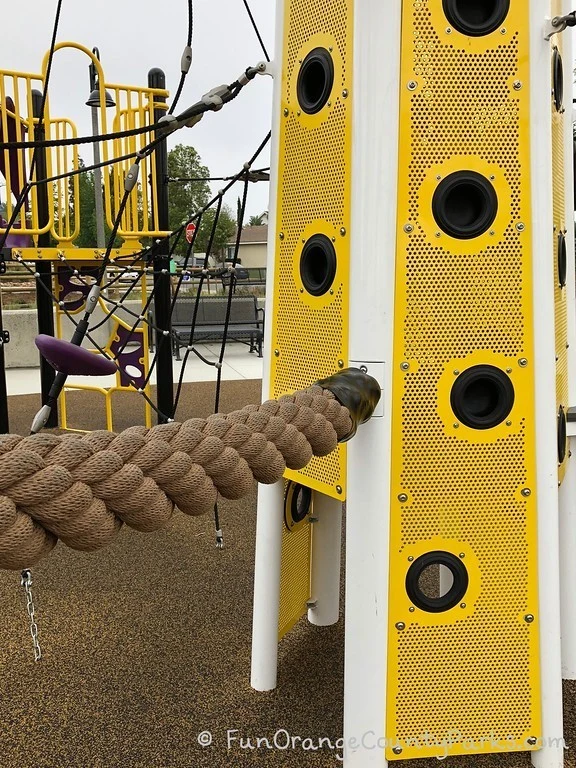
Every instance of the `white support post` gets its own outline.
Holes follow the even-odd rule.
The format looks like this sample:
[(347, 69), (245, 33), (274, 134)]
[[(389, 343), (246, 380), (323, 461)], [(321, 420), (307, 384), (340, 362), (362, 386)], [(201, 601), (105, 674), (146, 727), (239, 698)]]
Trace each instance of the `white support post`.
[[(270, 486), (259, 486), (256, 538), (253, 620), (251, 684), (256, 690), (265, 691), (276, 688), (277, 678), (278, 633), (283, 516), (284, 501), (283, 481)], [(268, 317), (265, 327), (264, 350), (265, 358), (262, 387), (263, 399), (267, 399), (269, 394), (272, 341), (272, 328), (276, 239), (277, 179), (273, 175), (270, 189), (266, 300), (266, 310)], [(275, 62), (269, 67), (274, 75), (273, 117), (272, 124), (271, 169), (278, 169), (281, 100), (282, 86), (281, 80), (284, 15), (284, 0), (276, 0), (276, 27)]]
[[(396, 247), (398, 162), (401, 3), (378, 0), (355, 0), (354, 84), (352, 94), (354, 109), (352, 216), (351, 231), (353, 256), (350, 283), (350, 357), (352, 367), (365, 367), (381, 384), (385, 400), (391, 391), (392, 375), (395, 251)], [(344, 730), (344, 768), (386, 768), (384, 747), (386, 707), (389, 530), (390, 522), (390, 450), (391, 410), (383, 402), (370, 422), (360, 428), (348, 448), (348, 480), (346, 526), (346, 604)]]
[(271, 486), (260, 486), (258, 497), (258, 513), (256, 535), (256, 545), (253, 620), (251, 686), (260, 691), (267, 691), (276, 688), (277, 675), (279, 608), (283, 514), (283, 484), (281, 481)]
[(544, 28), (550, 4), (545, 0), (530, 0), (531, 56), (531, 146), (532, 210), (531, 228), (534, 271), (534, 330), (536, 410), (536, 433), (538, 541), (540, 658), (542, 703), (542, 748), (532, 753), (532, 763), (537, 768), (563, 768), (563, 731), (560, 614), (560, 600), (556, 391), (556, 364), (553, 340), (555, 336), (554, 278), (552, 267), (552, 148), (551, 121), (542, 117), (550, 113), (550, 44), (544, 38)]
[(313, 518), (311, 570), (311, 606), (308, 611), (308, 620), (313, 624), (319, 626), (331, 626), (339, 621), (340, 595), (342, 502), (315, 491), (313, 497)]
[[(564, 679), (576, 679), (576, 601), (573, 596), (576, 585), (576, 437), (571, 437), (569, 441), (569, 449), (572, 455), (568, 463), (566, 475), (560, 490), (560, 554), (561, 576), (562, 664), (562, 675)], [(568, 301), (568, 336), (569, 392), (568, 407), (576, 407), (576, 280), (574, 258), (574, 205), (573, 182), (573, 124), (568, 115), (572, 116), (572, 78), (568, 77), (565, 81), (564, 103), (566, 108), (565, 133), (566, 222), (567, 274), (566, 286)], [(563, 58), (565, 67), (569, 68), (573, 59), (573, 33), (570, 28), (563, 35)], [(565, 0), (563, 14), (572, 11), (571, 0)], [(576, 424), (569, 424), (569, 435), (572, 430), (576, 436)]]

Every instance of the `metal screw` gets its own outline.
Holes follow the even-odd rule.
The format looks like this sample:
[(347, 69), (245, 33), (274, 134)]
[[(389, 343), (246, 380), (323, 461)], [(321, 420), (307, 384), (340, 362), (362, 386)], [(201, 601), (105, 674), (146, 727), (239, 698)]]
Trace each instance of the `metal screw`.
[(410, 607), (409, 608), (409, 612), (413, 613), (415, 612), (415, 608), (412, 606)]
[(300, 293), (304, 293), (304, 288), (300, 288)]
[(327, 104), (328, 107), (331, 107), (332, 106), (332, 102), (330, 101), (328, 101)]
[(457, 369), (456, 368), (453, 372), (453, 373), (455, 376), (459, 376), (460, 375), (460, 371)]
[(436, 238), (440, 238), (441, 236), (441, 232), (436, 232), (435, 235)]
[(288, 108), (284, 108), (283, 113), (286, 118), (289, 114), (289, 112)]
[(452, 33), (452, 29), (451, 27), (447, 27), (445, 31), (447, 35)]
[(521, 495), (526, 498), (530, 497), (531, 495), (531, 490), (528, 488), (523, 488), (521, 491)]
[(413, 562), (414, 561), (414, 557), (413, 556), (409, 556), (408, 559), (409, 562)]
[(329, 292), (330, 295), (334, 295), (334, 291), (332, 288)]
[(344, 89), (342, 92), (342, 96), (343, 98), (347, 98), (349, 94), (349, 93), (348, 89)]
[(507, 30), (504, 26), (500, 31), (501, 34), (504, 35), (507, 33)]
[(466, 555), (464, 554), (466, 553), (460, 553), (459, 555), (460, 559), (464, 559)]
[(392, 749), (394, 754), (399, 755), (403, 752), (402, 748), (398, 746), (397, 746)]
[(460, 604), (461, 609), (466, 609), (467, 605), (467, 604), (463, 602), (463, 603)]
[(401, 370), (404, 371), (408, 371), (410, 368), (410, 364), (407, 362), (402, 362), (400, 365)]
[(441, 175), (437, 175), (436, 178), (437, 181), (441, 181), (442, 177)]
[(537, 738), (532, 736), (527, 738), (527, 744), (531, 746), (533, 746), (537, 744)]
[(458, 429), (460, 425), (458, 425), (460, 424), (456, 422), (452, 424), (454, 429)]
[(343, 491), (342, 486), (338, 485), (336, 487), (336, 491), (339, 495), (343, 493)]
[(281, 232), (280, 234), (279, 232), (279, 238), (280, 240), (284, 240), (285, 234)]
[(495, 231), (493, 230), (492, 230), (489, 232), (490, 236), (494, 236), (495, 235)]
[(528, 360), (525, 358), (520, 358), (518, 362), (519, 366), (522, 367), (527, 367), (528, 365)]
[(526, 228), (524, 223), (520, 222), (516, 225), (517, 232), (523, 232), (525, 229)]
[(512, 368), (507, 368), (506, 371), (506, 373), (511, 374), (513, 370)]
[(343, 368), (344, 366), (344, 361), (342, 360), (338, 360), (338, 366), (339, 368)]
[(517, 80), (515, 82), (514, 80), (513, 86), (514, 90), (518, 91), (518, 90), (522, 89), (523, 85), (521, 81)]
[(416, 81), (412, 80), (408, 82), (407, 86), (408, 90), (413, 91), (417, 89), (418, 85)]
[(402, 631), (404, 630), (406, 626), (404, 622), (397, 622), (395, 626), (397, 630)]
[(528, 614), (524, 616), (524, 619), (526, 623), (533, 623), (535, 619), (534, 615), (530, 614)]
[(299, 109), (297, 112), (297, 116), (299, 117), (301, 116), (301, 112)]
[(345, 236), (347, 233), (347, 231), (345, 227), (341, 227), (340, 230), (340, 234), (341, 236)]
[(409, 234), (413, 232), (414, 231), (414, 227), (410, 224), (406, 224), (403, 229), (405, 230), (403, 231)]
[(280, 355), (280, 351), (277, 349), (274, 350), (274, 355), (277, 357), (281, 356)]
[(408, 495), (404, 493), (402, 493), (398, 495), (398, 498), (399, 502), (404, 503), (406, 503), (408, 500)]
[(508, 427), (512, 426), (512, 421), (508, 420), (507, 422), (506, 420), (506, 426)]

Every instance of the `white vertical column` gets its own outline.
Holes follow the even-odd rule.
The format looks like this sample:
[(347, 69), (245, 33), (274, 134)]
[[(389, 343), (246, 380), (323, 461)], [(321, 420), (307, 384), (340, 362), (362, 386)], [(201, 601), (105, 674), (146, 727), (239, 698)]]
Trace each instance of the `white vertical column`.
[(550, 113), (550, 44), (544, 38), (544, 24), (551, 7), (547, 0), (530, 0), (531, 57), (531, 101), (532, 253), (534, 269), (534, 309), (535, 353), (534, 368), (536, 399), (536, 435), (539, 583), (539, 616), (543, 738), (543, 747), (532, 754), (532, 764), (538, 768), (563, 768), (563, 750), (559, 741), (563, 734), (560, 618), (560, 604), (556, 393), (554, 278), (552, 266), (552, 150), (551, 121), (542, 117)]
[(394, 277), (397, 206), (401, 3), (378, 0), (355, 0), (354, 84), (352, 94), (354, 109), (350, 329), (350, 359), (353, 366), (365, 366), (368, 372), (380, 381), (383, 391), (383, 402), (370, 422), (360, 428), (348, 448), (348, 480), (346, 526), (346, 609), (344, 719), (344, 767), (349, 768), (386, 768), (384, 747), (374, 748), (377, 741), (385, 736), (388, 605), (388, 568), (390, 497), (390, 449), (391, 411), (388, 403), (392, 384)]
[(313, 606), (308, 611), (308, 618), (311, 623), (318, 626), (328, 626), (337, 623), (339, 618), (340, 596), (341, 548), (342, 514), (342, 502), (318, 492), (313, 492), (313, 516), (315, 520), (312, 533), (311, 599)]
[[(576, 437), (571, 437), (569, 441), (569, 450), (572, 456), (568, 463), (565, 479), (559, 491), (560, 505), (560, 555), (561, 577), (562, 675), (564, 679), (576, 679), (576, 601), (573, 596), (576, 583)], [(567, 406), (576, 408), (576, 281), (574, 259), (574, 217), (573, 162), (572, 89), (572, 77), (565, 77), (564, 103), (566, 110), (565, 128), (566, 228), (567, 265), (568, 337), (569, 396)], [(563, 59), (565, 68), (569, 69), (573, 60), (573, 33), (570, 28), (563, 35)], [(563, 13), (571, 11), (571, 0), (565, 0)], [(569, 424), (569, 432), (576, 434), (576, 424)]]
[[(283, 481), (270, 486), (260, 485), (258, 493), (253, 618), (251, 685), (257, 690), (266, 691), (276, 687), (277, 677), (278, 634), (283, 514)], [(276, 255), (277, 173), (279, 162), (279, 142), (282, 82), (283, 35), (284, 29), (284, 0), (276, 0), (276, 27), (275, 60), (271, 68), (274, 74), (274, 87), (271, 158), (272, 180), (270, 189), (266, 299), (266, 311), (268, 318), (265, 328), (264, 351), (265, 356), (262, 387), (263, 398), (267, 399), (269, 394), (272, 344), (272, 327), (275, 265)]]

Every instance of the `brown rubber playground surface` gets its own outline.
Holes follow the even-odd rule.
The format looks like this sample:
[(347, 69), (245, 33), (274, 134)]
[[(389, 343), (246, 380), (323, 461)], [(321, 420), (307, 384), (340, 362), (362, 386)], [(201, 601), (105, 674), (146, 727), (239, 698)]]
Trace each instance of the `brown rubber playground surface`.
[[(177, 513), (167, 531), (144, 535), (124, 528), (112, 548), (86, 556), (60, 546), (34, 570), (34, 592), (44, 660), (35, 665), (18, 573), (0, 572), (0, 768), (194, 768), (253, 765), (274, 768), (311, 768), (341, 765), (336, 751), (241, 749), (237, 742), (227, 751), (227, 731), (236, 730), (238, 736), (270, 739), (280, 730), (316, 742), (325, 736), (335, 744), (342, 734), (343, 622), (332, 628), (316, 628), (303, 621), (280, 643), (279, 688), (270, 694), (257, 694), (249, 686), (255, 511), (255, 491), (248, 499), (220, 505), (226, 548), (221, 553), (215, 549), (212, 518), (193, 519)], [(179, 417), (206, 416), (213, 411), (214, 384), (186, 384)], [(450, 758), (440, 764), (455, 768), (510, 768), (531, 765), (527, 754)], [(260, 381), (225, 382), (220, 410), (227, 412), (260, 399)], [(83, 418), (86, 428), (102, 428), (101, 405), (95, 395), (83, 393), (71, 396), (73, 418)], [(11, 431), (26, 434), (38, 404), (38, 396), (10, 397)], [(576, 682), (565, 686), (565, 735), (568, 746), (576, 745)], [(141, 420), (139, 401), (125, 399), (117, 424), (118, 430)], [(397, 764), (432, 768), (440, 763), (435, 759)], [(200, 747), (197, 735), (210, 730), (213, 745)], [(573, 749), (566, 753), (566, 767), (576, 768)]]

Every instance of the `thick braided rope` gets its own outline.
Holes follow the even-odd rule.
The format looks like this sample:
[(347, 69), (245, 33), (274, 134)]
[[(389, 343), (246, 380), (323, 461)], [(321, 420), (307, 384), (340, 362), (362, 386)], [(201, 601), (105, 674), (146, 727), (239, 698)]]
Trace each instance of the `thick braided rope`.
[(201, 515), (212, 510), (218, 495), (235, 500), (248, 493), (254, 480), (268, 484), (279, 481), (286, 468), (301, 469), (315, 456), (327, 456), (352, 429), (351, 415), (329, 391), (316, 386), (257, 406), (248, 406), (230, 414), (161, 425), (152, 428), (132, 427), (118, 435), (100, 430), (84, 436), (43, 433), (23, 438), (15, 435), (0, 435), (0, 568), (15, 570), (33, 565), (52, 550), (59, 539), (76, 550), (93, 551), (110, 544), (124, 522), (136, 530), (150, 532), (166, 526), (176, 507), (188, 515)]

